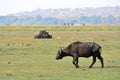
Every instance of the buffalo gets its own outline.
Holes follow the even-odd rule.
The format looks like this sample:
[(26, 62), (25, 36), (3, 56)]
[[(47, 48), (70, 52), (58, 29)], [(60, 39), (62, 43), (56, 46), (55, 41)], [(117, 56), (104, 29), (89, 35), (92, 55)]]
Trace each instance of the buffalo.
[(52, 38), (52, 35), (51, 35), (47, 32), (44, 30), (43, 30), (39, 32), (39, 34), (34, 36), (35, 39), (39, 39), (40, 38), (44, 39), (48, 39)]
[(74, 42), (69, 45), (65, 48), (63, 49), (59, 49), (57, 55), (56, 56), (56, 60), (59, 60), (66, 56), (70, 56), (73, 57), (73, 61), (71, 62), (76, 66), (74, 67), (79, 68), (78, 62), (78, 58), (81, 57), (83, 57), (88, 58), (92, 56), (93, 57), (93, 61), (91, 65), (90, 64), (89, 68), (93, 68), (91, 67), (95, 64), (96, 60), (96, 57), (100, 60), (101, 64), (101, 68), (104, 68), (104, 64), (103, 59), (101, 55), (101, 46), (98, 44), (94, 42), (83, 42), (77, 41), (75, 42)]

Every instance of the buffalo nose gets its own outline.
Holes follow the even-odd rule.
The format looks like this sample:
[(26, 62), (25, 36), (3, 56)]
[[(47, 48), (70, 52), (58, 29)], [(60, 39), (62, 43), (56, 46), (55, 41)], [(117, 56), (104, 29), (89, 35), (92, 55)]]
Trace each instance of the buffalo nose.
[(60, 58), (56, 57), (56, 61), (57, 60)]
[(58, 60), (57, 56), (56, 59), (57, 60)]

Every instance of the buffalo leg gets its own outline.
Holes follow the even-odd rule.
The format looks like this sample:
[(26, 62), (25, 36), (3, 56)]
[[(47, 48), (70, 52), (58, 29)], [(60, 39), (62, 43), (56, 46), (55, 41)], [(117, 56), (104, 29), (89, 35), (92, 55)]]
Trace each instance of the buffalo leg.
[(78, 57), (74, 56), (73, 59), (73, 63), (77, 69), (78, 67), (79, 69), (78, 61)]
[(103, 59), (99, 54), (98, 58), (101, 62), (101, 64), (102, 66), (100, 67), (104, 68), (104, 64)]
[(76, 58), (76, 68), (79, 68), (78, 62), (78, 58)]
[(91, 65), (90, 64), (89, 68), (92, 68), (93, 64), (94, 65), (96, 61), (96, 56), (93, 56), (93, 61)]

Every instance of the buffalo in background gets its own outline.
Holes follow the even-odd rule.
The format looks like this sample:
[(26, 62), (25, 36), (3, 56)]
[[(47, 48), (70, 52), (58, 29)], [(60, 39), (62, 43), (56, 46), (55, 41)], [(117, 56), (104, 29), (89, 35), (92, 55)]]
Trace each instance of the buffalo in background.
[(39, 39), (40, 38), (45, 39), (49, 38), (47, 39), (52, 38), (52, 35), (51, 35), (47, 32), (44, 30), (43, 30), (39, 32), (39, 34), (34, 36), (35, 39)]

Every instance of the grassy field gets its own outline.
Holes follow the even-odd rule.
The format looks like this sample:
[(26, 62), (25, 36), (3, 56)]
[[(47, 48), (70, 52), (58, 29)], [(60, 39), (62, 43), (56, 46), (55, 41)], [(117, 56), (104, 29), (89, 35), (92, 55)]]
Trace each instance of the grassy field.
[[(34, 26), (36, 27), (31, 27), (25, 26), (27, 27), (14, 26), (9, 27), (11, 26), (4, 27), (6, 26), (1, 26), (0, 29), (0, 80), (118, 80), (120, 77), (120, 26), (104, 26), (98, 27), (100, 26), (94, 27), (96, 26), (84, 27), (51, 27), (53, 26), (46, 27), (42, 27)], [(62, 60), (58, 61), (55, 60), (55, 57), (59, 48), (61, 47), (65, 47), (71, 43), (71, 42), (78, 41), (94, 41), (101, 45), (102, 47), (102, 55), (104, 59), (105, 67), (104, 69), (100, 68), (101, 66), (100, 61), (98, 60), (91, 70), (87, 67), (91, 64), (92, 58), (79, 58), (79, 62), (80, 68), (78, 69), (75, 68), (72, 63), (72, 58), (70, 57), (66, 57)], [(34, 35), (38, 34), (40, 30), (45, 30), (49, 31), (49, 33), (53, 35), (53, 39), (34, 39)]]

